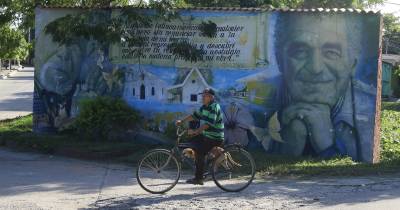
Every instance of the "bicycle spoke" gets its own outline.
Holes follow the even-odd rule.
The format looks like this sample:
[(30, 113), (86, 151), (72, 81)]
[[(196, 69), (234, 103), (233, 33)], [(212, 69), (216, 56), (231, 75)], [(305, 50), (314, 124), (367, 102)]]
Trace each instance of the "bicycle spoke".
[(157, 160), (157, 155), (151, 157), (151, 161), (152, 161), (156, 169), (158, 169)]
[(149, 167), (156, 171), (158, 170), (158, 168), (153, 158), (152, 157), (148, 157), (150, 158), (146, 159), (146, 163), (148, 163)]
[(148, 157), (142, 161), (145, 163), (151, 168), (155, 169), (156, 168), (154, 164), (154, 162), (153, 162), (151, 157)]
[(157, 169), (155, 168), (150, 164), (146, 162), (143, 162), (142, 166), (143, 165), (147, 165), (148, 167), (149, 168), (153, 170), (153, 171), (157, 171)]
[(161, 193), (170, 190), (177, 182), (180, 176), (180, 171), (179, 164), (176, 159), (169, 151), (163, 150), (156, 150), (145, 155), (137, 169), (137, 178), (139, 183), (142, 188), (149, 192), (154, 193)]
[(157, 169), (161, 168), (159, 167), (160, 165), (160, 155), (162, 154), (157, 154), (156, 157), (156, 161)]
[(226, 151), (225, 151), (223, 155), (216, 160), (213, 165), (213, 178), (218, 187), (226, 191), (232, 192), (236, 192), (241, 190), (247, 187), (252, 181), (254, 177), (255, 170), (254, 161), (249, 153), (243, 149), (232, 148)]
[(162, 170), (167, 166), (170, 161), (172, 156), (170, 155), (166, 161), (163, 165), (164, 166), (161, 166), (160, 170)]

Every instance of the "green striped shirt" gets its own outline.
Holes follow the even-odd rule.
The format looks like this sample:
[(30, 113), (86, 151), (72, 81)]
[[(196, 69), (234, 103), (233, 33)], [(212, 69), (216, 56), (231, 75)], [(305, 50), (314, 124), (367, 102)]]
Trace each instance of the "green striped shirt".
[(207, 106), (205, 105), (201, 106), (198, 112), (196, 110), (193, 114), (192, 117), (196, 119), (196, 120), (200, 120), (201, 124), (205, 123), (209, 125), (209, 128), (203, 131), (202, 133), (205, 137), (216, 140), (223, 141), (224, 139), (224, 128), (223, 115), (221, 111), (220, 105), (214, 102), (212, 102)]

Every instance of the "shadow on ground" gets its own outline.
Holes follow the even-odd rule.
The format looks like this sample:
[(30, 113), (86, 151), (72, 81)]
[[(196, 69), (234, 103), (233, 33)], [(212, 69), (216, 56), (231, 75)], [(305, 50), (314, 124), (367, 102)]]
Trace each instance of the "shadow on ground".
[(9, 80), (33, 80), (33, 77), (31, 76), (21, 76), (15, 77), (11, 75), (11, 76), (6, 79)]
[(0, 111), (23, 111), (32, 112), (33, 94), (33, 89), (32, 92), (28, 91), (29, 92), (21, 92), (12, 94), (13, 98), (1, 100), (0, 105)]
[[(252, 208), (267, 208), (266, 205), (273, 209), (274, 205), (279, 209), (284, 207), (295, 208), (309, 206), (333, 206), (341, 204), (345, 204), (350, 206), (355, 204), (388, 199), (398, 198), (400, 194), (399, 188), (400, 184), (399, 180), (387, 182), (373, 182), (369, 180), (359, 180), (354, 179), (354, 184), (348, 183), (337, 183), (332, 180), (320, 181), (303, 180), (291, 181), (287, 180), (254, 184), (244, 191), (239, 193), (229, 193), (221, 191), (214, 185), (210, 185), (206, 187), (187, 187), (186, 190), (179, 190), (179, 195), (172, 191), (164, 195), (155, 195), (147, 194), (110, 198), (99, 200), (91, 205), (91, 209), (118, 209), (141, 208), (186, 208), (187, 205), (192, 208), (222, 208), (227, 209), (243, 207)], [(281, 202), (283, 206), (276, 205)]]
[(139, 187), (134, 176), (134, 168), (65, 158), (53, 157), (48, 155), (17, 153), (6, 150), (0, 148), (0, 197), (21, 196), (29, 195), (31, 198), (35, 193), (44, 192), (50, 192), (62, 193), (62, 197), (85, 196), (98, 198), (89, 205), (87, 209), (119, 209), (142, 208), (220, 208), (224, 209), (239, 208), (293, 208), (307, 206), (332, 206), (340, 204), (353, 205), (378, 200), (394, 199), (400, 197), (400, 180), (397, 175), (384, 177), (315, 178), (308, 180), (281, 179), (269, 180), (258, 180), (248, 188), (238, 193), (227, 193), (218, 188), (212, 181), (208, 181), (204, 186), (187, 185), (182, 182), (190, 175), (185, 174), (180, 183), (168, 193), (160, 195), (155, 195), (147, 193)]

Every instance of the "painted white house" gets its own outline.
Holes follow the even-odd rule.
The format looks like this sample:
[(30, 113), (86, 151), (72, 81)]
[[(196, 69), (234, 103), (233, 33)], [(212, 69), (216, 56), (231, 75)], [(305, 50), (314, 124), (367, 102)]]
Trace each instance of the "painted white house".
[(131, 69), (125, 73), (125, 81), (123, 97), (127, 100), (151, 100), (162, 101), (172, 103), (197, 104), (201, 104), (201, 96), (197, 95), (206, 88), (216, 89), (208, 85), (202, 74), (197, 68), (192, 68), (182, 83), (171, 86), (165, 81), (161, 79), (156, 75), (144, 70)]
[(170, 92), (176, 91), (174, 92), (179, 92), (179, 94), (176, 94), (180, 97), (175, 97), (173, 102), (180, 102), (186, 104), (197, 104), (202, 102), (200, 96), (198, 94), (204, 90), (206, 88), (210, 88), (214, 90), (217, 90), (213, 88), (206, 82), (206, 81), (201, 73), (198, 68), (193, 68), (185, 78), (183, 82), (180, 84), (175, 85), (168, 88)]
[(132, 70), (126, 72), (125, 78), (124, 95), (123, 93), (124, 98), (128, 100), (132, 99), (141, 100), (153, 100), (162, 101), (167, 98), (167, 90), (168, 84), (157, 76), (146, 71)]

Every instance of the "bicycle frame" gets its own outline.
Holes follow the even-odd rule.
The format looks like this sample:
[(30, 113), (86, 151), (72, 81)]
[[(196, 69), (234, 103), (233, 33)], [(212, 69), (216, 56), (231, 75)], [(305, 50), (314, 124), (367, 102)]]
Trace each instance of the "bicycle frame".
[[(178, 146), (182, 136), (185, 134), (186, 130), (181, 131), (181, 127), (179, 126), (178, 125), (177, 132), (177, 139), (173, 148), (171, 149), (170, 150), (172, 156), (173, 154), (174, 158), (175, 156), (181, 165), (183, 162), (181, 155), (182, 153), (180, 151), (179, 146)], [(169, 163), (171, 159), (171, 156), (170, 156), (165, 163), (160, 169), (163, 170)]]
[[(185, 157), (184, 156), (183, 158), (181, 150), (182, 151), (179, 147), (180, 141), (181, 141), (181, 137), (188, 131), (186, 130), (181, 131), (182, 127), (178, 126), (176, 134), (177, 134), (177, 139), (173, 148), (171, 149), (170, 150), (172, 155), (174, 155), (177, 159), (178, 161), (181, 165), (186, 162), (188, 166), (189, 165), (190, 165), (192, 170), (195, 171), (195, 165), (191, 162), (187, 161), (190, 159)], [(210, 168), (211, 166), (212, 160), (206, 159), (206, 163), (207, 169)], [(171, 160), (171, 157), (169, 157), (166, 162), (160, 169), (161, 170), (162, 170), (168, 165), (170, 160)], [(207, 176), (211, 174), (210, 173), (209, 170), (206, 170), (203, 176)]]

